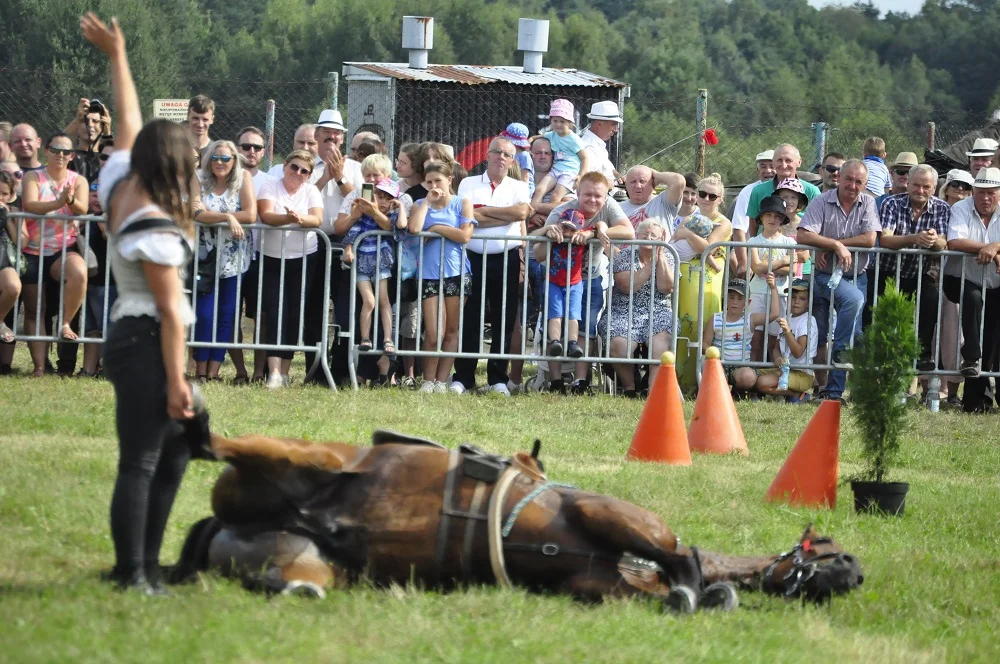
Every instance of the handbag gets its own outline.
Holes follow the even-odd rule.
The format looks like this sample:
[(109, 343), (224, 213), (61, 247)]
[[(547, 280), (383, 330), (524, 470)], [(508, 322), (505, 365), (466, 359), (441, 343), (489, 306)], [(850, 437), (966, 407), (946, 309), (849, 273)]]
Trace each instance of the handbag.
[(204, 258), (198, 259), (196, 272), (194, 257), (188, 265), (186, 282), (188, 291), (204, 295), (212, 292), (214, 288), (218, 253), (216, 247), (211, 247)]
[(81, 252), (86, 264), (88, 276), (88, 279), (92, 279), (98, 277), (99, 265), (96, 255), (88, 245), (83, 245), (81, 248)]

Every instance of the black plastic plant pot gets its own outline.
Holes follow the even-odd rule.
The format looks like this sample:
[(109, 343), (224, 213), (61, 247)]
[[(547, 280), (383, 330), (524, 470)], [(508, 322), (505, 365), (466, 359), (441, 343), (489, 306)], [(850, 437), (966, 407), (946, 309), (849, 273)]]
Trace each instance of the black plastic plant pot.
[(905, 508), (905, 500), (910, 484), (899, 482), (888, 483), (852, 481), (851, 486), (854, 496), (854, 503), (855, 511), (882, 514), (888, 516), (898, 516), (903, 515)]

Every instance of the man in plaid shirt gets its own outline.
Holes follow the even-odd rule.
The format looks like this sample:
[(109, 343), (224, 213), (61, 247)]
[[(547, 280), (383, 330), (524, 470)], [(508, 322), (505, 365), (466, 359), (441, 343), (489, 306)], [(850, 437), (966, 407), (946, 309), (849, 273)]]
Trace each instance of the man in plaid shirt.
[[(888, 197), (881, 206), (880, 217), (882, 228), (881, 246), (890, 249), (920, 249), (938, 251), (946, 248), (951, 209), (945, 201), (933, 195), (937, 182), (937, 173), (930, 165), (915, 165), (910, 169), (906, 193)], [(918, 371), (932, 371), (937, 367), (933, 357), (933, 343), (938, 307), (938, 290), (937, 279), (940, 273), (939, 260), (910, 254), (901, 254), (896, 256), (883, 256), (879, 294), (884, 293), (886, 278), (896, 279), (897, 261), (899, 270), (898, 287), (902, 293), (916, 294), (919, 289), (917, 333), (922, 347), (921, 357), (917, 364)]]

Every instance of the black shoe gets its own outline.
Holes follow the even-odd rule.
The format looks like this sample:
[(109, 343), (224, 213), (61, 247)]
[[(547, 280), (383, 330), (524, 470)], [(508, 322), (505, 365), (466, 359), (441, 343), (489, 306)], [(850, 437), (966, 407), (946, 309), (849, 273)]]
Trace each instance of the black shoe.
[(550, 357), (559, 357), (563, 356), (563, 351), (564, 351), (562, 343), (558, 340), (551, 340), (548, 345), (547, 350), (547, 355)]
[(572, 340), (568, 343), (567, 350), (567, 355), (571, 358), (580, 358), (584, 356), (584, 351), (576, 340)]
[(916, 368), (918, 372), (928, 372), (936, 370), (936, 362), (932, 359), (928, 357), (924, 357), (917, 361)]
[(963, 361), (961, 367), (960, 372), (963, 377), (970, 378), (977, 378), (980, 376), (979, 361)]
[(549, 391), (552, 393), (556, 393), (564, 395), (566, 394), (566, 389), (564, 381), (560, 379), (561, 380), (554, 380), (550, 382)]
[(588, 393), (590, 387), (589, 382), (581, 379), (574, 381), (571, 387), (571, 393), (575, 395), (584, 395)]

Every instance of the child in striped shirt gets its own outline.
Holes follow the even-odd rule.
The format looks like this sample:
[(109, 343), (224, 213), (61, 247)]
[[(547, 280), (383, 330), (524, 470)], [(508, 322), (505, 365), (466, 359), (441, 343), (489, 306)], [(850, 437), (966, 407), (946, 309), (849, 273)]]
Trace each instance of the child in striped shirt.
[[(770, 313), (765, 312), (746, 314), (746, 295), (747, 285), (745, 279), (734, 279), (729, 282), (726, 311), (715, 313), (710, 321), (706, 322), (703, 333), (705, 351), (712, 346), (720, 347), (723, 362), (746, 362), (750, 360), (752, 334), (755, 327), (765, 325), (768, 318), (774, 320), (780, 316), (780, 298), (775, 285), (775, 277), (773, 273), (768, 273), (765, 279), (770, 293)], [(727, 378), (730, 384), (738, 390), (748, 391), (754, 388), (758, 375), (754, 368), (743, 366), (724, 366)]]

